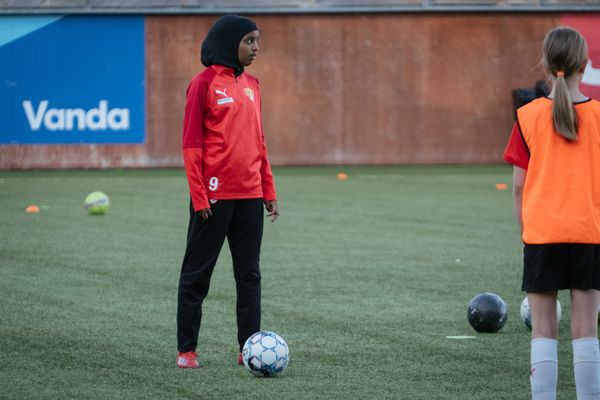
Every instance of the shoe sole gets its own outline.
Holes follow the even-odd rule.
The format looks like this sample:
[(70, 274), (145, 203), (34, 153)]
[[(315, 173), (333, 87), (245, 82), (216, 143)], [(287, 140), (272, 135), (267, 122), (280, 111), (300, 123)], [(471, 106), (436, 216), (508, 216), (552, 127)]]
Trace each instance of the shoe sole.
[(179, 368), (186, 369), (190, 369), (199, 368), (199, 365), (193, 366), (183, 365), (179, 365), (178, 363), (177, 367)]

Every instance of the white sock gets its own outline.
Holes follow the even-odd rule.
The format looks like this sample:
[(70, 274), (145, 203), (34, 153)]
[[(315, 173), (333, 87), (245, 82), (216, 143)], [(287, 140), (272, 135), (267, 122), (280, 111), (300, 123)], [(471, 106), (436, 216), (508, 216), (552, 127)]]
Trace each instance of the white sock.
[(593, 337), (589, 338), (583, 338), (572, 341), (573, 351), (573, 359), (577, 398), (579, 400), (600, 400), (600, 351), (598, 338)]
[(557, 340), (546, 338), (536, 338), (531, 341), (531, 373), (530, 377), (532, 400), (556, 400), (556, 392), (558, 369)]

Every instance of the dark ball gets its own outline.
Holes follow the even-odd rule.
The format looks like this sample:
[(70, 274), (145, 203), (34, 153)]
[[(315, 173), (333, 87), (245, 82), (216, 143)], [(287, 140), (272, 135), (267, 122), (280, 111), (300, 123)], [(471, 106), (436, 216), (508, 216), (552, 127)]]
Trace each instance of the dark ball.
[(498, 332), (505, 324), (507, 320), (507, 305), (497, 294), (487, 292), (478, 294), (469, 301), (467, 318), (470, 324), (476, 331), (492, 333)]

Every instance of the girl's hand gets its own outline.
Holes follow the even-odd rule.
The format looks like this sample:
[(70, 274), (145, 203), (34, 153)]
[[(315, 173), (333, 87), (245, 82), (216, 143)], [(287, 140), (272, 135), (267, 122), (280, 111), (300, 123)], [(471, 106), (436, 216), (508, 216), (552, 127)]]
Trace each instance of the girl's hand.
[(267, 216), (271, 218), (271, 222), (274, 222), (279, 216), (279, 212), (278, 207), (277, 200), (265, 200), (264, 203), (265, 204), (265, 208), (268, 212)]
[(198, 211), (200, 213), (201, 217), (203, 220), (207, 220), (208, 218), (212, 217), (212, 213), (210, 208), (206, 208)]

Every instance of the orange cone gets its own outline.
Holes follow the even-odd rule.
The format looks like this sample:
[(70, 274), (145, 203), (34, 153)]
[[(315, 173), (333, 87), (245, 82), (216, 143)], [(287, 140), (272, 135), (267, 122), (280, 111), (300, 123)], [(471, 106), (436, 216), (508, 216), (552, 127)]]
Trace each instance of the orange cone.
[(28, 213), (37, 213), (41, 210), (40, 209), (38, 206), (34, 205), (29, 205), (26, 209), (25, 211)]
[(347, 174), (343, 173), (345, 172), (341, 172), (336, 175), (336, 179), (340, 181), (346, 181), (348, 178)]

